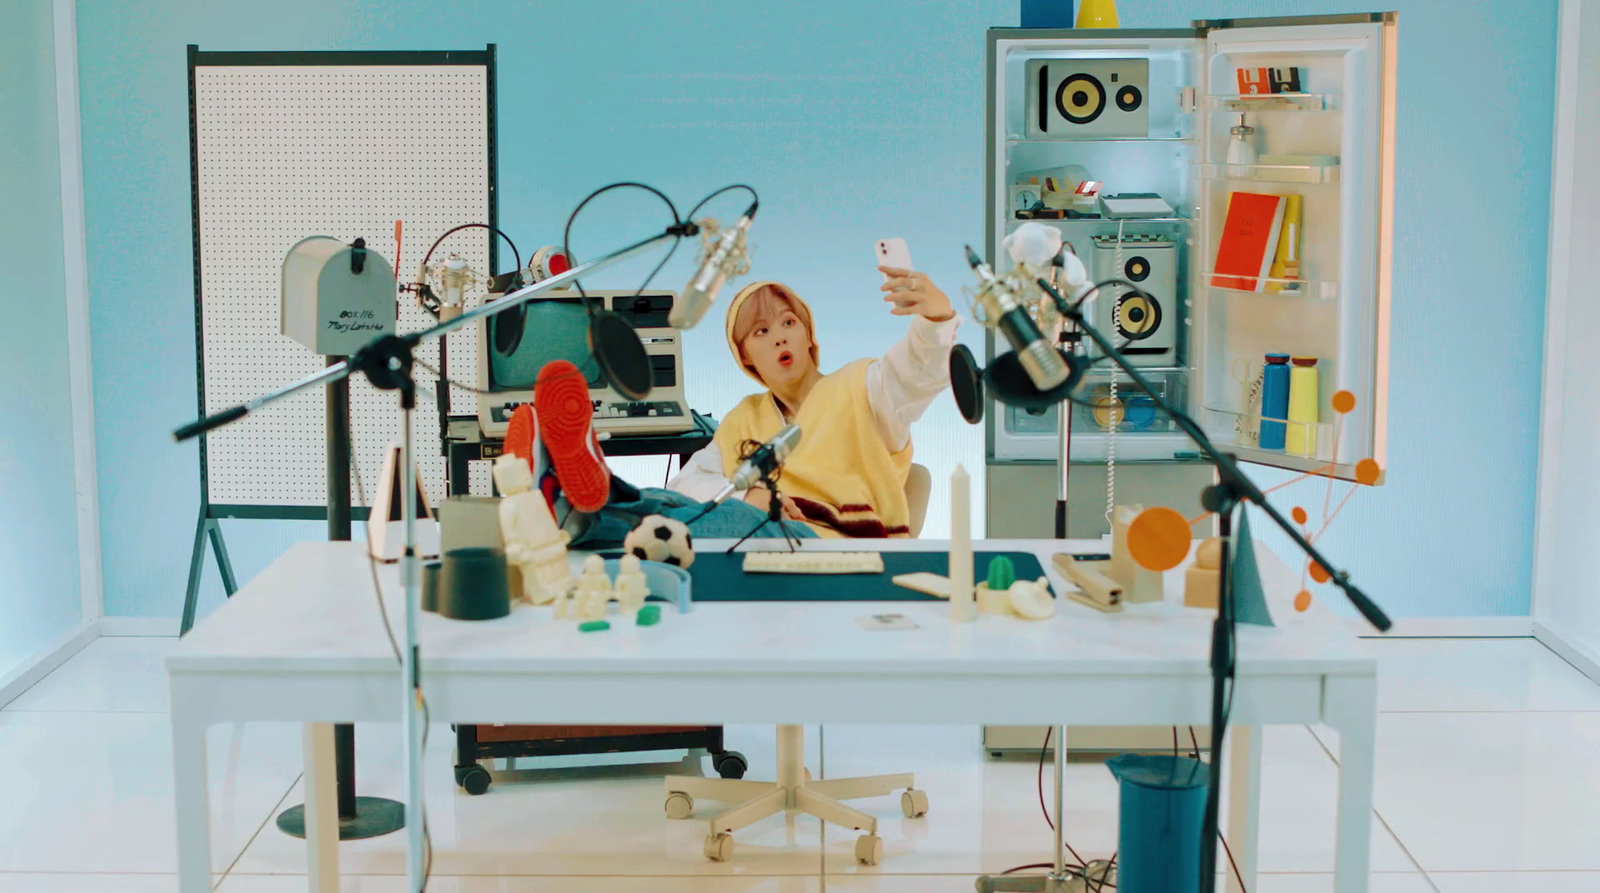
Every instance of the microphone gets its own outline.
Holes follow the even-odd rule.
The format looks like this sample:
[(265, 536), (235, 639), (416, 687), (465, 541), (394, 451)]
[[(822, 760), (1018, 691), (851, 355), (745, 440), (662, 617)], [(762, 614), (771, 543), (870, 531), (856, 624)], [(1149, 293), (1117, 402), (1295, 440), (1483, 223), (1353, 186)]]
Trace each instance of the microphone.
[(1040, 331), (1020, 300), (1018, 286), (1009, 279), (997, 277), (991, 268), (967, 245), (967, 261), (979, 278), (980, 285), (975, 301), (980, 312), (975, 315), (983, 325), (999, 331), (1013, 347), (1016, 359), (1035, 389), (1040, 392), (1049, 392), (1069, 382), (1073, 371), (1066, 359)]
[[(692, 328), (702, 319), (721, 289), (730, 278), (748, 272), (747, 236), (759, 203), (754, 200), (734, 226), (722, 232), (712, 249), (707, 253), (693, 278), (673, 305), (669, 314), (668, 325), (681, 329)], [(702, 228), (714, 234), (716, 225), (713, 220), (701, 224)]]
[(775, 472), (787, 459), (799, 445), (801, 438), (801, 427), (790, 423), (770, 440), (759, 447), (745, 460), (736, 469), (729, 483), (711, 502), (719, 503), (737, 490), (750, 488)]

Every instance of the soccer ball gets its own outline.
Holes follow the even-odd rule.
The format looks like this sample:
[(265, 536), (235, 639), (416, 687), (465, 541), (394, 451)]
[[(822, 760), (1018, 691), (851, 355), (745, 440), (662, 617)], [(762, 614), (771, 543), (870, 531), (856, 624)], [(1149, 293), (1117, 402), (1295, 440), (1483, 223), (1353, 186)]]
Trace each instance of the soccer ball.
[(660, 562), (681, 567), (686, 569), (692, 565), (694, 556), (692, 536), (684, 523), (659, 515), (652, 515), (647, 517), (633, 530), (626, 537), (623, 544), (625, 550), (639, 559)]

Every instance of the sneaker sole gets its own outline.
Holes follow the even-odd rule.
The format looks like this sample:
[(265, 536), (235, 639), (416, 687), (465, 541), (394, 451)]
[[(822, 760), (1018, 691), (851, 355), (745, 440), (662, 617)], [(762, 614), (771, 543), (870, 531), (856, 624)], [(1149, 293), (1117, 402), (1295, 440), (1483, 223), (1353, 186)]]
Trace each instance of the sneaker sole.
[(534, 402), (540, 436), (549, 454), (555, 474), (570, 505), (580, 512), (593, 512), (605, 507), (609, 494), (610, 476), (592, 429), (592, 405), (585, 379), (574, 365), (565, 361), (552, 361), (541, 370), (535, 388)]

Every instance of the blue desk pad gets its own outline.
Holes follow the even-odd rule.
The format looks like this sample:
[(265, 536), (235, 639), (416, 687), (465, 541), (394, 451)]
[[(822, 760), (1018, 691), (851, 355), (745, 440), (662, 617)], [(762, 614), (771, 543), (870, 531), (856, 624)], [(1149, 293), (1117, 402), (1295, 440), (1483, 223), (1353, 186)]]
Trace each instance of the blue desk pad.
[[(927, 572), (943, 575), (948, 574), (948, 555), (946, 551), (914, 552), (885, 551), (881, 553), (885, 570), (884, 574), (842, 574), (838, 575), (747, 573), (742, 570), (743, 552), (730, 555), (717, 551), (698, 551), (689, 572), (693, 579), (693, 602), (745, 601), (938, 601), (935, 597), (894, 585), (891, 578), (900, 574)], [(1045, 575), (1036, 557), (1026, 552), (974, 552), (974, 582), (985, 580), (989, 563), (994, 557), (1003, 556), (1011, 559), (1017, 579), (1035, 580)]]

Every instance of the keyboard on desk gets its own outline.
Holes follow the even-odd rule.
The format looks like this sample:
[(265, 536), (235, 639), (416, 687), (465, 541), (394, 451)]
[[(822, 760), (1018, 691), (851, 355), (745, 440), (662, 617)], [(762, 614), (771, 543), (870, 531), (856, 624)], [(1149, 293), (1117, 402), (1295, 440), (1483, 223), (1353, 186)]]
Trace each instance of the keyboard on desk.
[(647, 401), (610, 402), (599, 400), (593, 400), (593, 422), (595, 431), (620, 435), (648, 433), (660, 434), (685, 432), (695, 429), (695, 422), (685, 406), (677, 401)]

